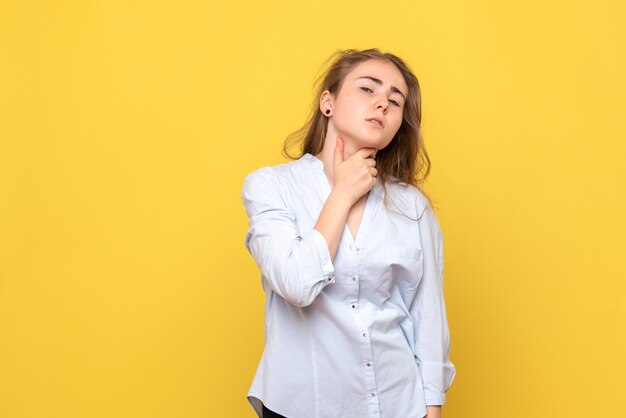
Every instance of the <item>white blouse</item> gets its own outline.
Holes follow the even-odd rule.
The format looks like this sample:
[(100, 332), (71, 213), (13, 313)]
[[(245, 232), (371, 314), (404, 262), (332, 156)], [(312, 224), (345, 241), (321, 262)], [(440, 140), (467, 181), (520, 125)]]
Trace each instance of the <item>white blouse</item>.
[(346, 223), (334, 261), (324, 238), (314, 227), (331, 189), (320, 159), (308, 153), (297, 160), (259, 168), (246, 176), (241, 194), (245, 210), (249, 218), (245, 244), (260, 270), (262, 287), (266, 295), (265, 316), (265, 347), (247, 397), (258, 416), (262, 416), (262, 403), (271, 410), (288, 418), (365, 418), (422, 418), (427, 414), (426, 405), (445, 405), (445, 394), (455, 377), (455, 367), (449, 358), (450, 341), (443, 290), (443, 238), (437, 218), (424, 195), (414, 186), (388, 184), (389, 207), (383, 205), (383, 191), (380, 179), (369, 193), (355, 240)]

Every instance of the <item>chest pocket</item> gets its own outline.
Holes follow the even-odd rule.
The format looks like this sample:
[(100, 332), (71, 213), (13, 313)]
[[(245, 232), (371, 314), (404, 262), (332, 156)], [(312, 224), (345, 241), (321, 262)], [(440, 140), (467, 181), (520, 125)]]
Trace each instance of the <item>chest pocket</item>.
[(370, 254), (368, 256), (368, 262), (374, 273), (378, 276), (380, 285), (388, 290), (392, 287), (397, 285), (403, 290), (410, 292), (415, 290), (419, 284), (423, 274), (423, 256), (421, 248), (407, 246), (403, 245), (386, 243), (382, 245)]

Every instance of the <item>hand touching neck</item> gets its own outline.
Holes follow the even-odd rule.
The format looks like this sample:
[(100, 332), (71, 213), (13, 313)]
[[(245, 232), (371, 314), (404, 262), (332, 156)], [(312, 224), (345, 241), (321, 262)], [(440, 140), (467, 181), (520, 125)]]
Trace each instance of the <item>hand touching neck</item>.
[[(335, 149), (337, 141), (337, 135), (329, 133), (326, 137), (323, 149), (316, 157), (320, 159), (324, 164), (324, 170), (331, 184), (333, 184), (333, 161)], [(344, 160), (349, 158), (359, 148), (356, 148), (353, 142), (344, 140)]]

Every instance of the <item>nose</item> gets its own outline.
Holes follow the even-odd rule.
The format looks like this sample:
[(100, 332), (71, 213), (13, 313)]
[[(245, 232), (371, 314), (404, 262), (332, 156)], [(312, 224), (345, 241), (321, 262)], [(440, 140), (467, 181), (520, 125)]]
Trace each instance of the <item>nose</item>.
[(388, 99), (386, 97), (382, 97), (377, 101), (375, 105), (377, 110), (382, 108), (383, 114), (386, 114), (388, 109), (389, 103)]

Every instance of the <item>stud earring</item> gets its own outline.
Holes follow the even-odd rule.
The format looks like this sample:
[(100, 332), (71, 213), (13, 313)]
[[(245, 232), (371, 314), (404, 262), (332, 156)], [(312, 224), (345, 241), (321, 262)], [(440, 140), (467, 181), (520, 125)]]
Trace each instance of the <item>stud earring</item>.
[(330, 114), (331, 110), (329, 109), (328, 108), (325, 112), (327, 115)]

